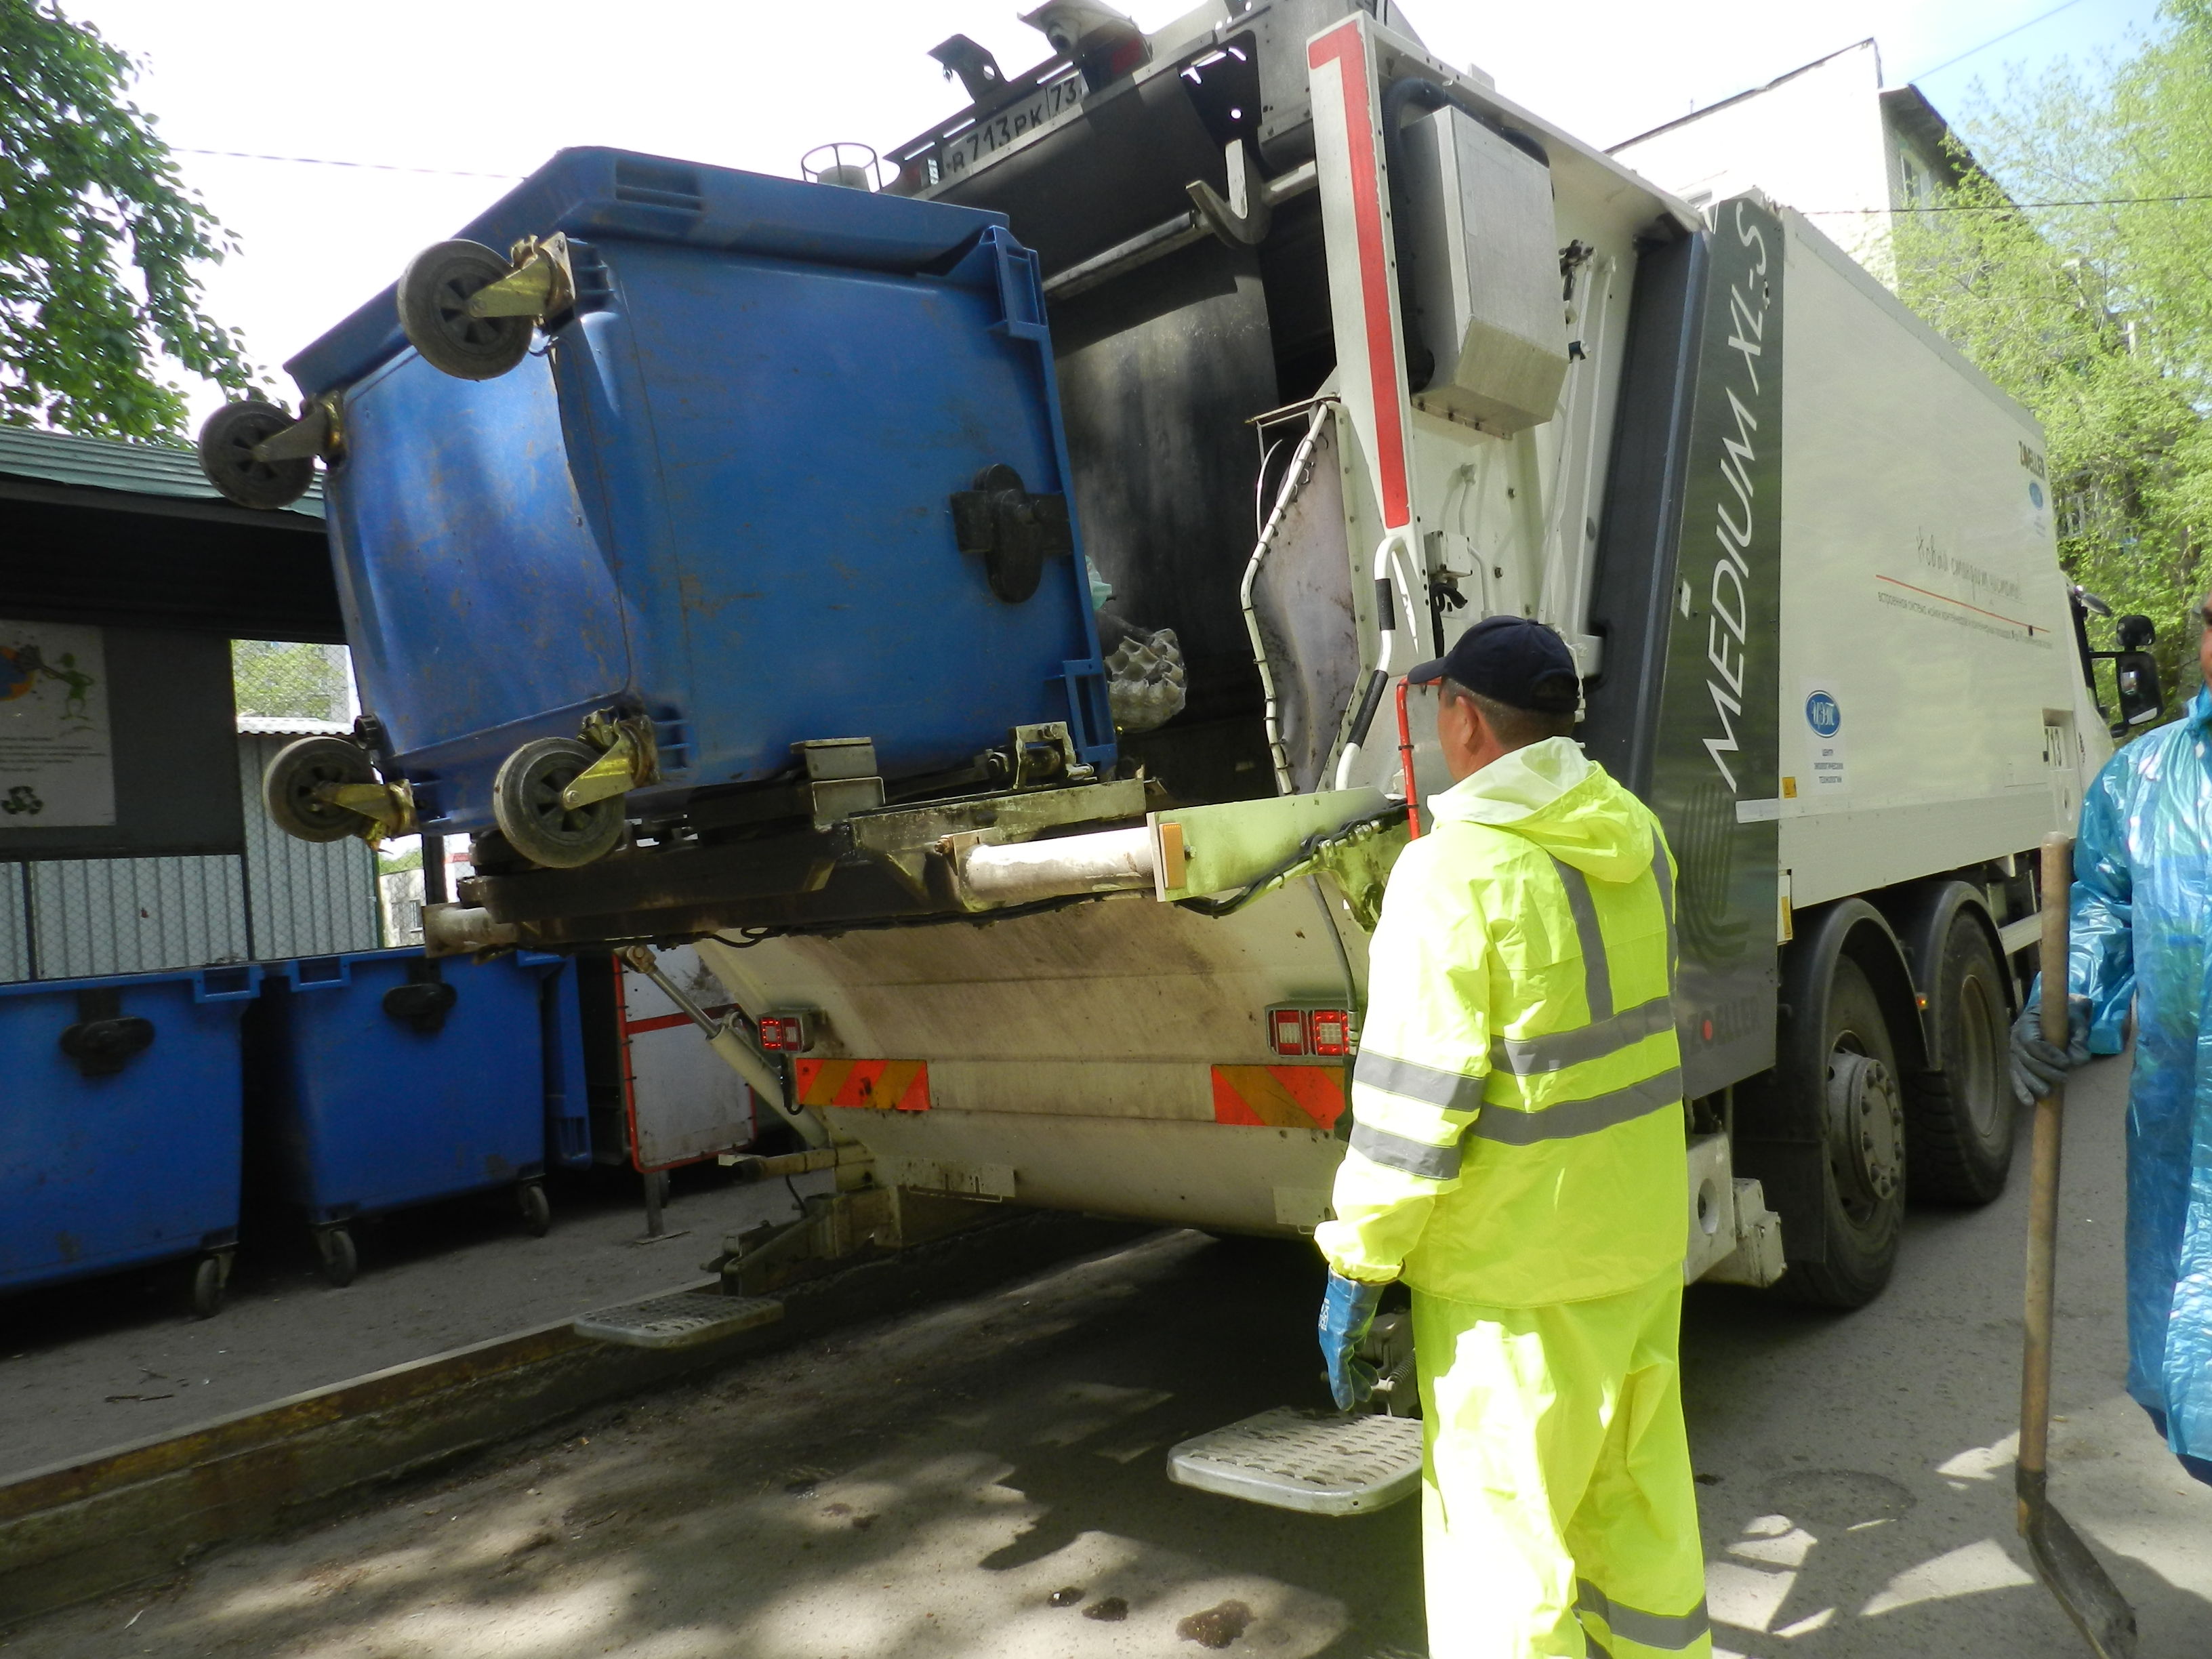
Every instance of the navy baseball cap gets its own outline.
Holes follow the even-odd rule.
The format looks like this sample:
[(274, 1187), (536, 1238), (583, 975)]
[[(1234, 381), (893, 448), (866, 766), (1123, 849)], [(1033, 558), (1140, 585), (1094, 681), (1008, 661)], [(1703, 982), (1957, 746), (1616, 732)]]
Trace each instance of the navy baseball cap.
[(1571, 653), (1559, 635), (1548, 626), (1525, 617), (1504, 615), (1487, 617), (1466, 631), (1443, 657), (1416, 665), (1405, 678), (1417, 686), (1448, 678), (1472, 691), (1516, 708), (1550, 714), (1572, 713), (1579, 703), (1579, 682)]

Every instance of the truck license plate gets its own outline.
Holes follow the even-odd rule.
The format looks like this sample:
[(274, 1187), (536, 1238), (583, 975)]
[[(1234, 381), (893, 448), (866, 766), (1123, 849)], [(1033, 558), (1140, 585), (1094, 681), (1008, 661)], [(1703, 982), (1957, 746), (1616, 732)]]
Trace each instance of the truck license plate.
[(977, 121), (973, 126), (939, 145), (928, 156), (934, 184), (957, 175), (973, 165), (1078, 107), (1085, 92), (1081, 74), (1071, 73)]

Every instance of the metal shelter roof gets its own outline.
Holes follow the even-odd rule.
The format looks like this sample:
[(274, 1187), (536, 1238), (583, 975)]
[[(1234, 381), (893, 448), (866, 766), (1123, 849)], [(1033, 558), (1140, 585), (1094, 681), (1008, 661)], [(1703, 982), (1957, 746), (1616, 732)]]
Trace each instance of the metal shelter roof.
[(255, 512), (225, 501), (201, 473), (195, 453), (186, 449), (0, 425), (0, 617), (222, 634), (228, 637), (343, 643), (343, 624), (329, 556), (319, 486), (289, 509)]
[[(72, 487), (186, 500), (219, 501), (223, 499), (202, 473), (196, 454), (188, 448), (0, 425), (0, 475)], [(319, 477), (307, 495), (292, 507), (283, 510), (283, 516), (323, 518), (324, 512)]]

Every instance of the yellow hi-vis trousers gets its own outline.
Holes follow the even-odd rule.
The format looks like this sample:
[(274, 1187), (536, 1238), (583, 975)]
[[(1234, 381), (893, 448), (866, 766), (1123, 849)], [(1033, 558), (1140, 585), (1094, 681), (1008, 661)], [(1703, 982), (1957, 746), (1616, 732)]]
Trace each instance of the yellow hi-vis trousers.
[(1695, 1491), (1681, 1410), (1676, 1349), (1682, 1286), (1679, 1268), (1630, 1291), (1583, 1302), (1522, 1308), (1484, 1307), (1413, 1292), (1412, 1310), (1425, 1428), (1424, 1544), (1431, 1659), (1535, 1659), (1711, 1655)]

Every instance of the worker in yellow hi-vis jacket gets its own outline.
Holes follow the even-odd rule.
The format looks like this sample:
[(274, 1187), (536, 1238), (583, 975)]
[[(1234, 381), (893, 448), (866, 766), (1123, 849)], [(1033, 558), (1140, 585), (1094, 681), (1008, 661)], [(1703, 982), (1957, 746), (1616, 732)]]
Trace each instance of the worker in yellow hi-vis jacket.
[(1492, 617), (1408, 678), (1438, 688), (1437, 733), (1455, 786), (1431, 799), (1435, 829), (1407, 847), (1393, 872), (1370, 952), (1370, 991), (1353, 1078), (1354, 1128), (1318, 1242), (1332, 1269), (1321, 1335), (1339, 1406), (1349, 1410), (1371, 1390), (1375, 1373), (1354, 1355), (1385, 1285), (1402, 1278), (1409, 1287), (1425, 1433), (1424, 1532), (1431, 1659), (1711, 1654), (1692, 1475), (1681, 1412), (1676, 1349), (1686, 1231), (1684, 1110), (1670, 994), (1674, 970), (1673, 863), (1656, 818), (1571, 740), (1577, 682), (1567, 647), (1550, 629), (1517, 617)]

